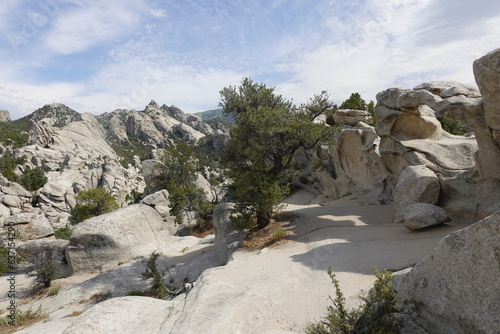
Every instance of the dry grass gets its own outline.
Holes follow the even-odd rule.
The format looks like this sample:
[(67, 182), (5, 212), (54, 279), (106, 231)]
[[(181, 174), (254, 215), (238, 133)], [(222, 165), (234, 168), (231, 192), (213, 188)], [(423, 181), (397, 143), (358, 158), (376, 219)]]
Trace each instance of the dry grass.
[(28, 327), (43, 320), (48, 318), (47, 314), (41, 312), (41, 306), (38, 310), (34, 311), (31, 308), (25, 311), (19, 310), (18, 309), (16, 313), (14, 325), (10, 325), (9, 322), (12, 319), (7, 318), (7, 316), (0, 318), (0, 333), (8, 334), (13, 333), (21, 328)]
[(274, 215), (269, 225), (262, 229), (258, 228), (255, 221), (253, 224), (249, 232), (245, 237), (243, 247), (245, 249), (251, 251), (259, 250), (277, 243), (281, 243), (285, 241), (290, 233), (287, 229), (298, 215), (293, 213), (288, 213), (287, 212)]
[(83, 310), (79, 311), (75, 311), (70, 314), (67, 315), (62, 318), (65, 318), (76, 317), (80, 315), (85, 311)]

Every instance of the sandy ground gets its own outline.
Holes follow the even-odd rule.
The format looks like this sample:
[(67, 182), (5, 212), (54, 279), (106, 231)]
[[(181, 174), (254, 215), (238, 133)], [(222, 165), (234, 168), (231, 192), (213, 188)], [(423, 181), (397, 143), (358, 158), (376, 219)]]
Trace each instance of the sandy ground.
[[(299, 216), (286, 226), (290, 239), (260, 251), (249, 252), (242, 250), (236, 252), (233, 260), (227, 265), (206, 270), (195, 284), (194, 288), (184, 300), (184, 309), (174, 327), (160, 333), (198, 333), (201, 328), (203, 333), (275, 333), (302, 333), (306, 323), (320, 320), (326, 313), (326, 308), (329, 304), (328, 296), (334, 294), (334, 289), (326, 272), (331, 265), (350, 306), (356, 306), (360, 293), (369, 289), (374, 280), (372, 268), (402, 269), (413, 265), (425, 257), (432, 247), (443, 237), (465, 225), (451, 223), (419, 232), (410, 232), (402, 225), (392, 224), (392, 209), (390, 205), (362, 205), (354, 196), (327, 203), (316, 204), (308, 193), (301, 191), (287, 199), (285, 212), (293, 212)], [(203, 255), (204, 267), (210, 268), (211, 246), (192, 247), (193, 252), (187, 251), (185, 257), (191, 260)], [(87, 278), (77, 284), (87, 287), (92, 292), (98, 291), (97, 286), (104, 284), (113, 276), (99, 280), (97, 276), (91, 284)], [(80, 309), (76, 300), (83, 297), (79, 295), (73, 299), (73, 308)], [(53, 302), (60, 310), (63, 297)], [(2, 276), (0, 291), (4, 292), (6, 285)], [(2, 293), (0, 304), (3, 308), (6, 301)], [(53, 319), (62, 318), (54, 309)], [(78, 283), (75, 276), (70, 282)], [(74, 310), (69, 307), (67, 313)], [(33, 329), (28, 333), (37, 333)]]

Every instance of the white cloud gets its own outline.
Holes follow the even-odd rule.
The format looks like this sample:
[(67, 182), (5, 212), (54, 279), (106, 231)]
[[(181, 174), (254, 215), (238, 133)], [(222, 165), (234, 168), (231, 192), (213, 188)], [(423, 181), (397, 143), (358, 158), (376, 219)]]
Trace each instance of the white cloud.
[(90, 47), (103, 42), (109, 43), (115, 38), (123, 36), (127, 33), (140, 22), (139, 5), (133, 1), (125, 1), (109, 0), (100, 2), (92, 1), (87, 1), (79, 6), (68, 10), (55, 17), (52, 23), (52, 27), (46, 35), (45, 43), (49, 50), (55, 53), (64, 54), (73, 54), (86, 51)]
[(152, 9), (149, 11), (152, 16), (158, 18), (162, 18), (167, 16), (167, 11), (163, 9)]
[[(388, 3), (384, 1), (380, 6), (376, 1), (365, 13), (359, 13), (348, 20), (330, 19), (326, 24), (336, 35), (325, 45), (312, 52), (305, 54), (290, 64), (282, 66), (282, 70), (289, 68), (293, 74), (292, 80), (278, 85), (285, 96), (294, 96), (296, 100), (304, 100), (326, 88), (339, 104), (353, 92), (360, 92), (366, 100), (374, 99), (377, 93), (387, 88), (396, 86), (410, 88), (425, 81), (442, 80), (455, 80), (473, 84), (472, 64), (473, 60), (499, 46), (500, 28), (500, 15), (483, 21), (482, 16), (472, 17), (470, 22), (462, 22), (467, 32), (464, 36), (448, 34), (448, 38), (443, 40), (438, 31), (429, 32), (422, 30), (428, 22), (429, 1), (415, 1), (411, 2), (395, 1)], [(433, 9), (438, 5), (445, 9), (447, 4), (434, 2)], [(422, 43), (421, 38), (425, 35), (428, 39), (426, 43)], [(478, 31), (487, 32), (477, 35)], [(446, 23), (446, 16), (441, 19)]]

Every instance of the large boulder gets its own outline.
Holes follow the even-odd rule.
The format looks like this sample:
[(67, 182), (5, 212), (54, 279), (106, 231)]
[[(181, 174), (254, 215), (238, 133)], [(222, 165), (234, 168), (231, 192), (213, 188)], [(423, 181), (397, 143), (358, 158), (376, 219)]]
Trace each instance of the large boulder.
[(235, 229), (230, 218), (231, 214), (231, 209), (235, 207), (233, 203), (220, 203), (214, 210), (214, 215), (213, 219), (215, 230), (215, 252), (219, 262), (219, 264), (224, 265), (230, 261), (234, 252), (238, 249), (243, 246), (243, 241), (244, 233)]
[(425, 166), (421, 165), (417, 166), (410, 166), (403, 170), (394, 191), (394, 202), (393, 206), (394, 210), (394, 223), (402, 223), (404, 220), (404, 212), (405, 208), (412, 204), (421, 203), (436, 204), (438, 200), (440, 191), (440, 185), (439, 180), (435, 173)]
[(28, 261), (33, 263), (36, 258), (37, 254), (42, 252), (46, 252), (50, 253), (50, 258), (55, 261), (63, 263), (66, 262), (65, 254), (65, 250), (69, 242), (68, 240), (56, 239), (41, 239), (37, 240), (33, 240), (23, 243), (16, 247), (16, 252), (22, 257)]
[(170, 235), (168, 228), (156, 210), (144, 204), (139, 204), (126, 207), (107, 214), (88, 219), (76, 226), (72, 233), (66, 256), (69, 263), (70, 273), (79, 273), (99, 271), (115, 267), (120, 263), (127, 262), (137, 257), (146, 255), (161, 248)]
[(418, 312), (414, 313), (414, 320), (430, 333), (454, 334), (459, 333), (482, 333), (497, 334), (500, 327), (500, 319), (498, 315), (500, 310), (500, 252), (500, 210), (490, 216), (464, 229), (455, 232), (442, 239), (435, 247), (428, 256), (414, 267), (395, 277), (394, 282), (398, 298), (416, 301), (420, 306)]
[(50, 223), (45, 216), (35, 213), (21, 213), (10, 216), (6, 219), (4, 223), (6, 225), (13, 227), (19, 235), (20, 240), (24, 241), (45, 238), (54, 235), (54, 230)]
[(450, 218), (446, 211), (442, 208), (431, 204), (421, 203), (416, 203), (418, 204), (413, 204), (406, 207), (403, 212), (404, 219), (404, 223), (405, 227), (412, 231), (421, 229), (436, 225), (442, 224), (450, 220)]

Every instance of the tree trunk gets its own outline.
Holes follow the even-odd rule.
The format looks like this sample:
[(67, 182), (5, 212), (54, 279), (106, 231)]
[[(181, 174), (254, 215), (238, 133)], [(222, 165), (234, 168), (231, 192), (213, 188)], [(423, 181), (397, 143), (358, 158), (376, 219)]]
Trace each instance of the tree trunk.
[(262, 229), (263, 228), (270, 224), (271, 218), (271, 212), (257, 212), (257, 221), (258, 227)]

